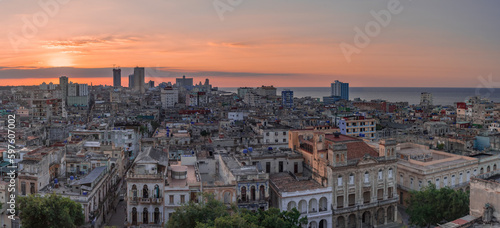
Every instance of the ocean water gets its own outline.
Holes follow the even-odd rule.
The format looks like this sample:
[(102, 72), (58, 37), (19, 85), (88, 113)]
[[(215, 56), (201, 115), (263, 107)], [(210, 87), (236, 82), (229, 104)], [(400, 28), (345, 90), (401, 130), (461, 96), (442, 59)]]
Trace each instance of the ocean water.
[[(369, 100), (378, 99), (386, 100), (391, 102), (406, 101), (410, 104), (420, 104), (420, 94), (423, 92), (428, 92), (433, 94), (433, 100), (435, 105), (452, 105), (456, 102), (461, 102), (466, 101), (468, 97), (479, 96), (489, 99), (496, 102), (500, 102), (500, 88), (439, 88), (435, 87), (429, 88), (405, 87), (350, 87), (350, 100), (358, 98), (369, 101)], [(288, 89), (294, 91), (294, 97), (304, 97), (308, 96), (316, 98), (321, 98), (330, 95), (330, 87), (277, 87), (277, 93), (281, 95), (281, 91)], [(224, 87), (218, 89), (225, 91), (237, 93), (237, 87)]]

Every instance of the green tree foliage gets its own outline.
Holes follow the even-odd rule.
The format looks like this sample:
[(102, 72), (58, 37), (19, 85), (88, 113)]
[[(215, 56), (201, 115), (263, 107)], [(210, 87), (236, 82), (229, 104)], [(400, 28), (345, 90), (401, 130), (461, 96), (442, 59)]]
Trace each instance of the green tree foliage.
[(411, 195), (407, 202), (409, 206), (406, 211), (410, 217), (410, 223), (419, 226), (429, 226), (454, 220), (469, 214), (469, 192), (464, 192), (445, 187), (438, 190), (435, 185), (431, 183), (430, 185), (420, 191), (411, 191)]
[(207, 130), (202, 130), (200, 133), (201, 136), (206, 137), (210, 135), (210, 132), (206, 131)]
[(229, 212), (227, 207), (221, 202), (215, 199), (213, 195), (204, 194), (202, 203), (196, 204), (191, 202), (177, 209), (170, 218), (167, 225), (168, 228), (194, 227), (199, 228), (298, 228), (302, 225), (308, 222), (307, 217), (300, 218), (300, 212), (296, 209), (289, 211), (281, 211), (276, 208), (271, 208), (266, 211), (260, 210), (257, 212), (252, 212), (245, 209), (239, 209), (233, 206)]
[(222, 217), (229, 215), (227, 208), (223, 203), (215, 199), (213, 195), (207, 194), (203, 194), (202, 199), (200, 203), (195, 203), (191, 201), (187, 204), (177, 208), (170, 218), (168, 222), (167, 227), (171, 228), (175, 228), (196, 227), (197, 223), (205, 223), (209, 224), (211, 222), (213, 223), (217, 218)]
[(66, 197), (59, 196), (55, 194), (51, 194), (44, 197), (37, 195), (31, 195), (24, 197), (19, 197), (18, 201), (22, 226), (27, 228), (48, 227), (46, 228), (75, 227), (80, 226), (84, 224), (84, 216), (81, 204), (73, 201)]

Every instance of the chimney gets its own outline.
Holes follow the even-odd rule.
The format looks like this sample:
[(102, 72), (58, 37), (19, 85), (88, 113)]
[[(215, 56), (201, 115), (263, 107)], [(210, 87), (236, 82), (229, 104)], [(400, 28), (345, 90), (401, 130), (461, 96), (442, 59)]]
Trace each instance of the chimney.
[(339, 138), (340, 134), (339, 132), (334, 132), (334, 136), (335, 138)]

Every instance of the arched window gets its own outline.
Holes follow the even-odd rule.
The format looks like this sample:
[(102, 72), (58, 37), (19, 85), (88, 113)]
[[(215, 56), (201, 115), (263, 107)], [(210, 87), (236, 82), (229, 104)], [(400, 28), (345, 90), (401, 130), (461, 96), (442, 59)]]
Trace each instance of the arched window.
[(490, 172), (490, 166), (487, 167), (487, 172)]
[(247, 200), (246, 191), (246, 187), (244, 186), (242, 187), (241, 188), (241, 200), (244, 202), (248, 201)]
[(154, 197), (156, 198), (160, 198), (160, 190), (159, 185), (155, 185), (154, 190)]
[(381, 168), (378, 172), (378, 178), (379, 180), (383, 180), (383, 172)]
[(264, 185), (260, 185), (259, 190), (259, 198), (260, 196), (259, 200), (265, 200), (266, 195), (265, 192), (266, 189)]
[(160, 211), (158, 207), (156, 209), (155, 207), (154, 218), (154, 222), (155, 224), (159, 224), (160, 222)]
[(143, 198), (149, 198), (149, 193), (148, 186), (146, 185), (144, 185), (143, 190)]
[(309, 200), (309, 213), (311, 213), (318, 212), (317, 205), (318, 207), (318, 203), (316, 199), (314, 198), (313, 198)]
[(255, 186), (251, 186), (251, 195), (250, 200), (256, 200), (256, 187)]
[(493, 170), (497, 170), (497, 165), (495, 163), (493, 166)]
[(229, 192), (225, 192), (224, 195), (224, 204), (230, 204), (231, 202), (231, 197)]
[(364, 175), (364, 183), (369, 183), (369, 173), (367, 170)]
[(338, 178), (338, 186), (342, 186), (343, 184), (343, 180), (341, 175), (339, 175)]
[(352, 172), (349, 177), (349, 184), (352, 185), (354, 184), (354, 175)]
[(328, 201), (326, 197), (322, 197), (321, 199), (320, 197), (319, 206), (319, 211), (327, 211), (328, 209)]
[(132, 225), (137, 225), (137, 210), (134, 206), (132, 209)]
[(480, 170), (480, 174), (483, 174), (484, 172), (484, 168), (481, 168)]
[(137, 198), (137, 186), (134, 184), (132, 187), (132, 192), (133, 198)]
[(148, 215), (149, 215), (147, 208), (144, 208), (143, 213), (143, 224), (147, 224), (149, 223), (149, 219)]
[(388, 178), (391, 179), (393, 178), (393, 169), (391, 168), (389, 168), (388, 173)]

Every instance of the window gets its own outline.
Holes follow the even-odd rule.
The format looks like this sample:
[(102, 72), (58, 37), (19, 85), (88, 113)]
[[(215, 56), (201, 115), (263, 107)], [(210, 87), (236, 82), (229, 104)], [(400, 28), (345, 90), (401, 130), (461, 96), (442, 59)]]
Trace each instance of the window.
[(404, 178), (402, 174), (400, 174), (400, 185), (403, 185), (404, 187)]
[(460, 173), (459, 176), (459, 184), (462, 184), (463, 182), (463, 173)]
[(378, 175), (378, 179), (381, 180), (383, 179), (383, 171), (381, 170), (379, 170)]
[(349, 179), (349, 184), (352, 185), (354, 184), (354, 174), (350, 174)]
[(440, 187), (440, 180), (438, 177), (435, 181), (436, 188), (439, 189)]
[(448, 182), (448, 181), (447, 177), (444, 177), (443, 183), (445, 188), (446, 186), (447, 188)]
[(283, 132), (283, 136), (286, 136), (286, 132)]
[(283, 142), (286, 142), (286, 138), (285, 139), (284, 137)]
[(367, 172), (365, 172), (364, 177), (364, 181), (365, 183), (369, 183), (369, 173)]
[(342, 176), (338, 176), (338, 186), (342, 186), (343, 184)]
[(413, 183), (414, 179), (412, 178), (410, 178), (410, 189), (413, 189)]
[(283, 172), (283, 161), (279, 161), (279, 171), (280, 173)]
[(174, 204), (174, 195), (170, 195), (169, 198), (169, 204)]
[(185, 195), (181, 195), (180, 198), (180, 203), (183, 204), (185, 203)]
[(388, 178), (391, 179), (393, 178), (393, 174), (392, 176), (393, 172), (392, 168), (391, 167), (388, 171)]
[(477, 174), (477, 169), (474, 169), (473, 174), (475, 177)]
[(275, 136), (278, 136), (278, 132), (275, 132)]
[(423, 181), (419, 180), (419, 186), (418, 184), (419, 191), (422, 187), (422, 182)]
[(455, 184), (455, 175), (452, 175), (451, 180), (451, 186), (454, 186)]

